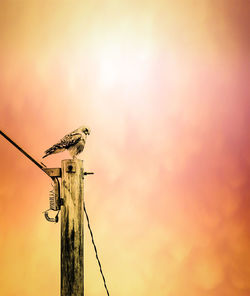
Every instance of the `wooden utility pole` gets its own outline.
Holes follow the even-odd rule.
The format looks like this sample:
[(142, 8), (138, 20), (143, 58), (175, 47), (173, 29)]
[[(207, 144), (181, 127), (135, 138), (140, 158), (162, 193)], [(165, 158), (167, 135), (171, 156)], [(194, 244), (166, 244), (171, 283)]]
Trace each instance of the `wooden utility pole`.
[(83, 179), (84, 175), (83, 166), (83, 161), (79, 159), (75, 159), (71, 160), (62, 160), (62, 171), (61, 194), (62, 201), (61, 212), (61, 296), (84, 296), (84, 286), (83, 247), (84, 234), (83, 231), (83, 220), (84, 216), (83, 205)]
[[(84, 187), (83, 182), (84, 175), (94, 174), (91, 172), (84, 172), (82, 160), (78, 159), (63, 160), (61, 168), (48, 168), (42, 163), (36, 160), (26, 152), (17, 144), (7, 136), (4, 132), (0, 130), (0, 134), (20, 151), (53, 180), (53, 189), (50, 196), (50, 209), (44, 212), (44, 216), (48, 221), (57, 223), (59, 211), (61, 210), (61, 296), (84, 296), (84, 227), (83, 220), (85, 211), (85, 213), (92, 241), (103, 280), (107, 295), (109, 294), (94, 240), (93, 234), (91, 229), (87, 212), (85, 206), (83, 192)], [(50, 210), (57, 211), (56, 217), (50, 217), (48, 213)], [(61, 178), (61, 191), (60, 189), (60, 185), (59, 178)]]

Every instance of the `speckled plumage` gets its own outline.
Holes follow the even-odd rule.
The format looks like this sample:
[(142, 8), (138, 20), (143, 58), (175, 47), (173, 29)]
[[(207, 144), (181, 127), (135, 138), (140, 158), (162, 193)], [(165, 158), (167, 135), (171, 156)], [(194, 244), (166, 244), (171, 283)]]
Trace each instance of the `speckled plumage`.
[(63, 151), (68, 150), (70, 154), (73, 158), (76, 158), (76, 155), (80, 154), (83, 150), (85, 145), (87, 135), (91, 134), (89, 128), (83, 126), (66, 135), (57, 143), (45, 151), (45, 155), (42, 157), (44, 158), (52, 154), (55, 154)]

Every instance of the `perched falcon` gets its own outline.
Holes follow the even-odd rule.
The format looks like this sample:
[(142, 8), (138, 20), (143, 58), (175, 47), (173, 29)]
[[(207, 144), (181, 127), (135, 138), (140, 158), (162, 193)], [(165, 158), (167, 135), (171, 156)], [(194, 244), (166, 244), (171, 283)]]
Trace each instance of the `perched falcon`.
[(90, 129), (84, 126), (83, 126), (79, 128), (70, 133), (65, 136), (56, 144), (51, 147), (45, 151), (45, 155), (42, 157), (44, 158), (52, 154), (55, 154), (61, 152), (65, 150), (68, 150), (71, 156), (75, 159), (77, 155), (83, 151), (85, 144), (87, 135), (91, 134), (90, 133)]

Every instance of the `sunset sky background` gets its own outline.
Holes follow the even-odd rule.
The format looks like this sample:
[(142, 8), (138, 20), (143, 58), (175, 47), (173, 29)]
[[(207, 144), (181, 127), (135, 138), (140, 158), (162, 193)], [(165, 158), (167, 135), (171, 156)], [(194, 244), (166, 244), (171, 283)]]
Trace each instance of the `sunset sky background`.
[[(249, 51), (249, 0), (190, 1), (120, 1), (65, 1), (5, 0), (0, 2), (0, 128), (29, 153), (40, 160), (44, 151), (67, 133), (84, 124), (90, 126), (91, 132), (83, 155), (85, 170), (94, 171), (96, 175), (85, 177), (85, 199), (110, 292), (114, 296), (250, 296), (250, 204), (249, 200), (250, 154)], [(60, 295), (60, 224), (47, 223), (42, 213), (49, 205), (50, 179), (1, 136), (0, 148), (0, 296), (27, 296)], [(86, 228), (85, 296), (106, 295)], [(69, 158), (68, 152), (43, 160), (48, 167), (60, 167), (61, 160)]]

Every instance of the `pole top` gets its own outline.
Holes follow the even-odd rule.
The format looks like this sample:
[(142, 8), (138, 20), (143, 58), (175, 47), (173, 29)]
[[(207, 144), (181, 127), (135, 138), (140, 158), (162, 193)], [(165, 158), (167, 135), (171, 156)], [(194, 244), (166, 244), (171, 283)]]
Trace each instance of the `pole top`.
[(80, 163), (78, 164), (83, 163), (83, 160), (81, 159), (74, 158), (76, 159), (65, 159), (60, 162), (65, 163)]

